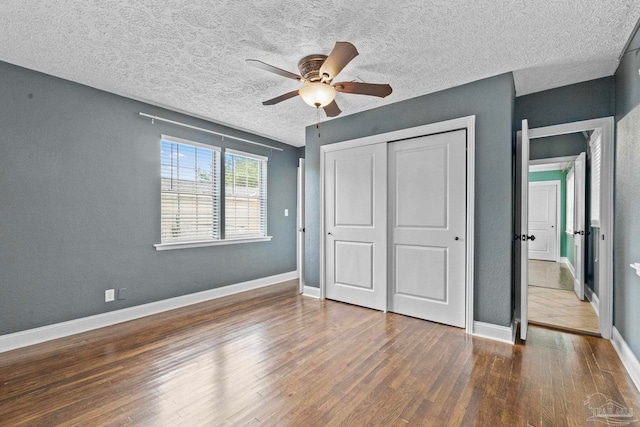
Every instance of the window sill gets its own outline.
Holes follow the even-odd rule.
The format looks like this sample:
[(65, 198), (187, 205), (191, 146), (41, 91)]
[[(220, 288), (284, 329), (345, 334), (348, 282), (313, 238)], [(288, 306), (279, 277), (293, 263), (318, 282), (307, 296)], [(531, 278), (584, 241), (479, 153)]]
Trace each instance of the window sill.
[(242, 238), (208, 241), (176, 242), (172, 243), (153, 244), (157, 251), (161, 251), (192, 248), (228, 245), (234, 244), (249, 243), (271, 241), (273, 236), (267, 236), (263, 237)]

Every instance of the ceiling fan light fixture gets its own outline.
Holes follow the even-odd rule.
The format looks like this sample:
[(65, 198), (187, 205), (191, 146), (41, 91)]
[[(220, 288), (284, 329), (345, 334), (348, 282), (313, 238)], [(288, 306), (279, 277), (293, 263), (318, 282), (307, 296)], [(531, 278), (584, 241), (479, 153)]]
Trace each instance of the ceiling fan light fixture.
[(319, 108), (320, 107), (324, 107), (330, 104), (336, 98), (336, 90), (327, 84), (319, 82), (309, 82), (299, 89), (299, 94), (307, 105)]

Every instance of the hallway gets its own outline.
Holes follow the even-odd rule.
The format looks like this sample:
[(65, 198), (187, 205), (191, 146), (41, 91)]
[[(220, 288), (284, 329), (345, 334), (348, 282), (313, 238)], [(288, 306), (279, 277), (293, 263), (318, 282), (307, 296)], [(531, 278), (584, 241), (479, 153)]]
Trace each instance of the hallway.
[(577, 298), (573, 290), (573, 278), (569, 270), (564, 264), (547, 261), (529, 260), (529, 296), (528, 300), (529, 318), (530, 323), (553, 328), (599, 336), (599, 319), (593, 307), (587, 300), (581, 301)]

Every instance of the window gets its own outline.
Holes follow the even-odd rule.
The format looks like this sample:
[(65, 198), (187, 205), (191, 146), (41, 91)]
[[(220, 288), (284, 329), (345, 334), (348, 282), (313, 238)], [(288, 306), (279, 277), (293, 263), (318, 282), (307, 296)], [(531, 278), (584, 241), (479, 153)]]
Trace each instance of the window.
[(206, 241), (220, 239), (220, 199), (219, 194), (220, 180), (219, 176), (220, 154), (219, 148), (171, 137), (163, 136), (161, 140), (161, 243)]
[(601, 192), (600, 188), (602, 155), (601, 140), (600, 132), (598, 128), (591, 136), (589, 146), (591, 153), (590, 202), (590, 223), (591, 227), (600, 227), (600, 206)]
[(225, 239), (231, 239), (257, 237), (267, 237), (267, 158), (234, 150), (226, 149), (225, 157)]
[[(229, 149), (223, 151), (219, 148), (173, 137), (163, 135), (161, 139), (161, 243), (154, 245), (157, 250), (164, 250), (271, 240), (267, 233), (267, 158), (260, 156)], [(222, 176), (222, 155), (224, 155), (224, 180)]]
[(573, 236), (574, 232), (574, 217), (575, 195), (575, 186), (574, 171), (574, 167), (571, 167), (567, 174), (566, 181), (566, 233)]

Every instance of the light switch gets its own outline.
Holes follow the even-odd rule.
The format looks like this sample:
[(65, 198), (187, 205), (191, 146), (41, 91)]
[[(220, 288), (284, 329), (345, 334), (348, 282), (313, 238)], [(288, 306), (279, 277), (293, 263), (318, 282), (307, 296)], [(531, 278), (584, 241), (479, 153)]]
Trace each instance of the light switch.
[(284, 209), (284, 213), (285, 217), (287, 217), (289, 213), (288, 209)]

